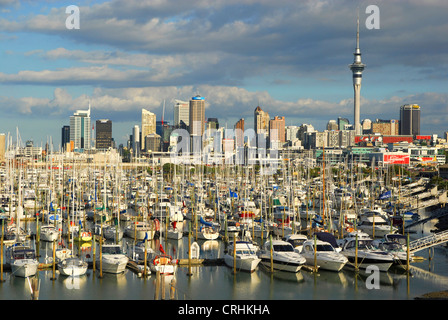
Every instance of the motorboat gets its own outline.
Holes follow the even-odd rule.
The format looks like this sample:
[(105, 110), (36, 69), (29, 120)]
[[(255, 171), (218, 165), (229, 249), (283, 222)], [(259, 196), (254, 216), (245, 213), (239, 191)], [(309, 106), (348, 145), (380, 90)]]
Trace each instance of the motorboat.
[(372, 240), (368, 234), (360, 231), (356, 231), (349, 233), (349, 235), (340, 242), (342, 248), (341, 253), (348, 258), (349, 262), (346, 264), (349, 266), (358, 266), (358, 268), (364, 269), (372, 265), (377, 266), (380, 271), (387, 271), (391, 267), (394, 262), (394, 257), (389, 253), (385, 251), (377, 249), (372, 245)]
[(118, 241), (122, 240), (124, 233), (118, 226), (110, 225), (107, 226), (102, 229), (102, 233), (105, 239), (108, 240)]
[(271, 267), (271, 246), (272, 248), (272, 257), (273, 269), (275, 270), (293, 272), (299, 272), (302, 267), (306, 262), (306, 259), (294, 250), (294, 247), (288, 242), (281, 240), (267, 240), (264, 244), (261, 250), (258, 252), (258, 256), (261, 260), (261, 264), (267, 267)]
[(235, 243), (230, 241), (227, 252), (224, 256), (224, 261), (227, 266), (232, 268), (235, 266), (237, 270), (240, 270), (252, 272), (256, 269), (258, 265), (261, 260), (256, 253), (258, 248), (251, 242), (245, 241), (235, 241)]
[[(106, 273), (110, 273), (117, 274), (124, 272), (126, 268), (129, 259), (123, 252), (120, 245), (110, 244), (103, 244), (101, 253), (102, 259), (102, 271)], [(97, 265), (100, 266), (100, 261), (97, 261)]]
[(373, 211), (371, 211), (361, 215), (360, 221), (357, 227), (357, 229), (368, 234), (369, 236), (377, 238), (382, 238), (387, 234), (396, 232), (397, 228), (393, 226), (381, 215)]
[(302, 247), (304, 242), (308, 240), (307, 236), (306, 236), (302, 234), (290, 234), (283, 238), (284, 241), (288, 242), (292, 245), (294, 249), (297, 253), (301, 253), (302, 251)]
[(40, 227), (40, 240), (45, 241), (52, 242), (58, 239), (61, 233), (57, 227), (53, 225), (44, 225)]
[(36, 257), (36, 253), (34, 249), (27, 245), (22, 243), (17, 243), (7, 248), (6, 253), (6, 264), (10, 266), (13, 276), (22, 277), (30, 277), (36, 275), (38, 269), (39, 263)]
[(301, 254), (306, 260), (308, 265), (314, 266), (315, 264), (320, 269), (339, 272), (345, 265), (349, 259), (342, 254), (337, 252), (335, 248), (328, 242), (316, 239), (304, 241)]
[(407, 266), (407, 260), (412, 261), (415, 253), (409, 252), (409, 256), (408, 258), (407, 247), (407, 236), (399, 234), (387, 234), (383, 239), (379, 239), (372, 241), (372, 245), (373, 245), (379, 249), (387, 252), (393, 255), (394, 259), (394, 266), (404, 267), (403, 268)]
[(73, 276), (71, 277), (81, 276), (85, 274), (88, 268), (88, 263), (77, 257), (71, 257), (66, 259), (62, 260), (58, 263), (58, 269), (61, 274), (65, 276)]
[(153, 250), (153, 257), (150, 259), (149, 264), (151, 272), (155, 272), (155, 273), (159, 272), (161, 274), (170, 275), (174, 274), (177, 268), (177, 259), (173, 259), (170, 255), (166, 254), (162, 248), (161, 253), (156, 254)]

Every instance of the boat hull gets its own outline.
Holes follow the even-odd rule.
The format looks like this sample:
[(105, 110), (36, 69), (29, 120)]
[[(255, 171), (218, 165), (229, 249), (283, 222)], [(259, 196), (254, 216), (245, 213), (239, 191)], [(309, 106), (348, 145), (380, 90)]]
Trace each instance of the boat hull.
[(38, 270), (38, 263), (36, 260), (22, 259), (23, 260), (18, 260), (14, 261), (11, 265), (11, 270), (13, 275), (17, 277), (23, 277), (23, 278), (35, 276)]
[(261, 259), (257, 258), (239, 258), (233, 259), (235, 258), (231, 255), (227, 254), (224, 257), (224, 261), (227, 266), (231, 268), (234, 268), (234, 261), (236, 261), (235, 266), (238, 271), (240, 270), (250, 272), (254, 272), (261, 261)]

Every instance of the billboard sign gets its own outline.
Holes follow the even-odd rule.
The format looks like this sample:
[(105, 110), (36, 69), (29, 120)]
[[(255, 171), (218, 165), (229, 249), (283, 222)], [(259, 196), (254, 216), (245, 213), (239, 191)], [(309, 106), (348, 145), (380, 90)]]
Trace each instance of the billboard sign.
[(409, 165), (410, 163), (410, 156), (407, 154), (384, 154), (383, 161), (384, 164), (400, 164)]

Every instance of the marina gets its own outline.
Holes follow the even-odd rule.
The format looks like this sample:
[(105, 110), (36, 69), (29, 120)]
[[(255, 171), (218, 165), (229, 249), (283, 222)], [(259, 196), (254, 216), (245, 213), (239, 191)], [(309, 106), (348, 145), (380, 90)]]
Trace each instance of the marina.
[[(237, 300), (340, 299), (377, 299), (410, 300), (431, 292), (444, 291), (448, 283), (447, 232), (435, 230), (434, 226), (445, 211), (444, 203), (414, 211), (416, 215), (405, 217), (410, 207), (403, 207), (406, 191), (413, 196), (432, 188), (427, 181), (401, 186), (381, 175), (375, 180), (354, 181), (350, 186), (324, 170), (317, 178), (311, 179), (307, 170), (295, 165), (283, 165), (275, 176), (254, 175), (255, 167), (202, 167), (168, 166), (140, 167), (124, 169), (119, 162), (93, 166), (78, 165), (38, 166), (10, 162), (2, 171), (2, 268), (0, 288), (0, 300), (73, 300), (211, 300), (232, 299)], [(19, 265), (13, 264), (14, 249), (28, 257), (18, 257)], [(386, 201), (379, 196), (388, 190), (394, 191)], [(373, 265), (378, 271), (373, 279), (369, 270)], [(28, 195), (28, 206), (24, 206), (24, 193)], [(420, 189), (415, 193), (409, 190), (415, 186)], [(345, 193), (358, 196), (342, 197)], [(370, 221), (370, 228), (364, 228)]]

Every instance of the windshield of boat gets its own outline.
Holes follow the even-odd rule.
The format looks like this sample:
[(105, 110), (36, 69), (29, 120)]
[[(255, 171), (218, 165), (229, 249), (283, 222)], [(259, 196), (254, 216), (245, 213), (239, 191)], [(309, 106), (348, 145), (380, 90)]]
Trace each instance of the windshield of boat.
[(381, 250), (388, 251), (402, 251), (402, 246), (397, 243), (381, 243), (379, 246), (380, 251)]
[(329, 244), (324, 244), (320, 245), (317, 245), (317, 251), (321, 252), (324, 251), (334, 251), (333, 247)]
[(239, 255), (253, 255), (257, 254), (255, 252), (251, 250), (246, 249), (244, 250), (236, 250), (236, 254)]
[(273, 246), (274, 251), (279, 252), (294, 252), (294, 248), (290, 245), (282, 244), (278, 244)]
[[(358, 240), (358, 249), (373, 249), (372, 242), (372, 240)], [(356, 247), (356, 241), (354, 240), (352, 241), (351, 241), (347, 244), (346, 249), (355, 249)]]
[(119, 247), (103, 247), (102, 249), (102, 253), (105, 254), (121, 254), (121, 248)]

